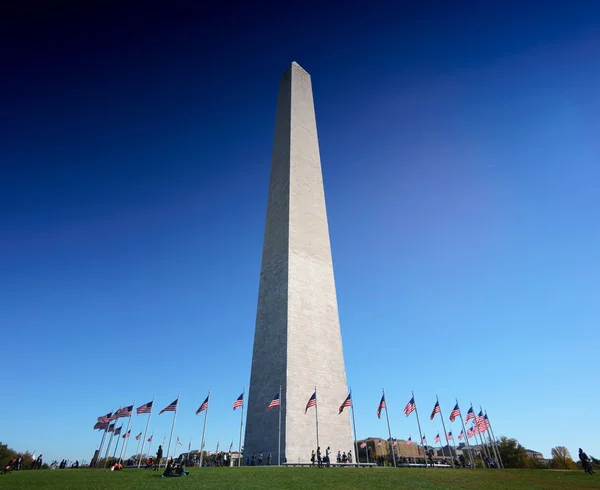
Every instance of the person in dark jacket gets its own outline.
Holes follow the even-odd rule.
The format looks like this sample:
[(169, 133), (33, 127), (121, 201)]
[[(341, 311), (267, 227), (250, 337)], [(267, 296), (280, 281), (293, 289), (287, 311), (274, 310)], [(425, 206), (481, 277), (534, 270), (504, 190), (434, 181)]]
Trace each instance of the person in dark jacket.
[(163, 452), (162, 445), (159, 445), (156, 456), (156, 460), (155, 464), (154, 471), (158, 471), (159, 467), (160, 467), (160, 463), (163, 456)]

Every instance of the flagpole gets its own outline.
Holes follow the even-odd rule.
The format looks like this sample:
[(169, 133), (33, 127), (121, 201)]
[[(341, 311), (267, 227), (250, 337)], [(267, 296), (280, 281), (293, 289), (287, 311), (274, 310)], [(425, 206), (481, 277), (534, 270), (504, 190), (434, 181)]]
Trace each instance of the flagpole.
[(484, 423), (484, 425), (486, 428), (486, 432), (488, 433), (489, 449), (488, 451), (497, 462), (498, 459), (497, 454), (494, 446), (492, 443), (491, 437), (486, 424), (485, 425), (485, 420), (482, 407), (480, 404), (480, 413), (482, 414), (482, 418)]
[[(457, 452), (455, 440), (454, 434), (452, 434), (452, 440), (454, 449), (454, 453), (457, 458)], [(453, 458), (454, 460), (454, 457)]]
[[(115, 459), (116, 455), (116, 453), (120, 440), (121, 435), (120, 432), (118, 438), (117, 436), (117, 441), (113, 455), (113, 459)], [(116, 431), (116, 428), (115, 429)]]
[(129, 418), (127, 428), (125, 434), (127, 436), (125, 439), (120, 456), (119, 461), (120, 462), (122, 461), (125, 454), (126, 449), (130, 433), (128, 437), (127, 434), (129, 433), (131, 421), (133, 413), (133, 409), (135, 405), (135, 399), (132, 406), (132, 410), (128, 418)]
[(354, 401), (352, 398), (352, 389), (350, 386), (350, 394), (351, 404), (352, 418), (354, 433), (354, 441), (355, 455), (357, 467), (361, 466), (360, 465), (359, 461), (359, 457), (357, 441), (356, 426), (355, 422), (354, 405)]
[[(503, 470), (504, 468), (503, 462), (502, 460), (499, 449), (497, 446), (497, 441), (494, 434), (489, 417), (488, 418), (489, 427), (495, 446), (496, 444), (496, 448), (499, 460), (500, 466)], [(487, 415), (487, 410), (485, 413), (486, 417)]]
[(180, 397), (179, 393), (178, 396), (175, 410), (172, 425), (169, 441), (167, 453), (166, 464), (168, 464), (169, 460), (169, 456), (172, 439), (173, 432), (176, 419), (176, 416), (178, 408), (178, 402)]
[[(459, 407), (459, 413), (463, 430), (463, 434), (464, 434), (468, 452), (473, 468), (474, 469), (476, 468), (475, 461), (470, 447), (468, 433), (465, 426), (464, 421), (462, 414)], [(459, 404), (457, 398), (455, 398), (456, 400), (457, 405)]]
[(282, 405), (283, 400), (281, 386), (280, 384), (279, 391), (279, 411), (278, 432), (278, 466), (282, 465), (281, 464), (281, 457), (280, 459), (281, 451), (281, 427)]
[(107, 430), (107, 427), (104, 431), (98, 451), (96, 459), (94, 466), (95, 467), (97, 468), (100, 458)]
[(316, 427), (316, 436), (317, 446), (318, 450), (320, 448), (319, 441), (318, 419), (318, 406), (317, 389), (315, 385), (315, 407)]
[[(439, 404), (439, 399), (437, 393), (436, 395), (436, 400), (438, 404), (438, 406), (440, 410), (440, 415), (445, 436), (445, 437), (450, 454), (451, 452), (450, 450), (450, 446), (445, 426), (444, 419), (442, 414), (441, 407)], [(451, 457), (452, 467), (455, 468), (454, 462), (454, 458), (451, 453), (450, 455)], [(442, 455), (444, 455), (444, 452), (442, 448)]]
[[(423, 437), (420, 424), (416, 402), (414, 395), (414, 390), (412, 393), (412, 398), (414, 402), (415, 406), (415, 411), (418, 424), (419, 431), (421, 439), (421, 444), (423, 447), (424, 457), (425, 463), (425, 467), (428, 468), (427, 461), (427, 457), (425, 453), (425, 447), (423, 444)], [(417, 448), (418, 450), (418, 445)]]
[[(477, 423), (477, 417), (479, 416), (475, 416), (474, 422), (474, 426), (476, 427), (476, 436), (479, 435), (479, 440), (481, 444), (483, 455), (489, 459), (490, 459), (490, 456), (487, 450), (487, 446), (485, 444)], [(482, 457), (482, 465), (486, 470), (487, 468), (485, 462)], [(472, 411), (473, 409), (473, 411), (474, 416), (474, 410), (472, 402), (470, 402)], [(477, 441), (477, 436), (476, 439)]]
[[(142, 459), (139, 456), (139, 449), (141, 441), (141, 440), (138, 439), (138, 442), (136, 450), (136, 455), (138, 462)], [(138, 467), (139, 469), (139, 464)], [(141, 434), (140, 435), (141, 437)]]
[[(388, 427), (388, 431), (390, 440), (389, 445), (390, 443), (391, 450), (392, 452), (393, 466), (396, 467), (396, 461), (395, 454), (393, 446), (393, 442), (391, 430), (390, 426), (388, 410), (387, 405), (387, 399), (385, 405), (386, 414), (386, 418)], [(382, 387), (382, 392), (385, 399), (385, 392), (383, 388)]]
[(241, 416), (240, 428), (239, 437), (239, 448), (238, 455), (239, 453), (238, 462), (238, 467), (241, 467), (242, 457), (241, 446), (242, 436), (243, 422), (244, 406), (246, 401), (245, 398), (245, 386), (242, 393), (242, 397)]
[[(114, 437), (114, 432), (116, 429), (116, 421), (115, 419), (113, 427), (113, 431), (111, 432), (111, 436), (109, 440), (109, 443), (106, 450), (105, 456), (104, 460), (105, 459), (104, 463), (103, 468), (106, 468), (107, 461), (110, 448), (112, 444), (112, 441)], [(110, 420), (109, 422), (109, 429), (110, 427)]]
[(200, 461), (199, 466), (202, 467), (203, 457), (203, 453), (205, 441), (205, 434), (207, 419), (208, 411), (210, 403), (210, 392), (211, 390), (209, 388), (208, 392), (208, 396), (209, 402), (206, 408), (205, 413), (205, 417), (203, 425), (203, 430), (201, 444), (201, 448)]
[[(143, 453), (144, 447), (146, 440), (147, 431), (148, 429), (150, 420), (154, 406), (155, 395), (154, 397), (153, 395), (152, 403), (152, 407), (150, 413), (149, 413), (147, 422), (146, 427), (144, 433), (141, 450), (140, 454), (141, 453)], [(140, 456), (140, 461), (138, 461), (138, 468), (140, 468), (141, 462), (141, 458)]]

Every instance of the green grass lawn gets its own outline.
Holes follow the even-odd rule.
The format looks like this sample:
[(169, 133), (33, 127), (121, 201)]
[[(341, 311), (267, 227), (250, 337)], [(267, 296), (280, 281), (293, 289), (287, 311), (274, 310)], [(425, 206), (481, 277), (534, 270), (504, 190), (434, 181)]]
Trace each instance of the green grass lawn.
[(521, 489), (525, 490), (548, 489), (583, 489), (600, 488), (600, 475), (587, 475), (582, 471), (518, 470), (490, 470), (386, 468), (322, 468), (266, 468), (191, 468), (189, 476), (177, 478), (160, 478), (160, 473), (142, 469), (124, 470), (120, 472), (82, 469), (22, 471), (0, 476), (0, 489), (52, 489), (71, 490), (90, 489), (94, 490), (127, 489), (125, 490), (208, 488), (238, 489), (295, 488), (306, 490), (318, 488), (347, 489), (387, 489), (394, 488), (427, 489), (445, 489), (450, 488), (484, 490), (503, 489)]

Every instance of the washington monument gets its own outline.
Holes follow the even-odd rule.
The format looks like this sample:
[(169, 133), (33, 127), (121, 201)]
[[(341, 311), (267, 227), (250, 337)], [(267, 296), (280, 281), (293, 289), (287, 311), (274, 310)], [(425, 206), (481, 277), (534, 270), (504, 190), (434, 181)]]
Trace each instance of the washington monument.
[[(348, 394), (347, 388), (323, 183), (310, 75), (294, 61), (282, 77), (279, 87), (261, 270), (244, 448), (244, 456), (249, 457), (254, 453), (272, 454), (273, 461), (277, 463), (279, 434), (278, 409), (268, 411), (267, 407), (281, 387), (281, 462), (309, 462), (312, 451), (318, 449), (315, 410), (318, 410), (318, 439), (323, 457), (328, 446), (332, 453), (354, 451), (349, 409), (338, 415), (338, 409)], [(317, 387), (317, 406), (304, 411), (308, 401)]]

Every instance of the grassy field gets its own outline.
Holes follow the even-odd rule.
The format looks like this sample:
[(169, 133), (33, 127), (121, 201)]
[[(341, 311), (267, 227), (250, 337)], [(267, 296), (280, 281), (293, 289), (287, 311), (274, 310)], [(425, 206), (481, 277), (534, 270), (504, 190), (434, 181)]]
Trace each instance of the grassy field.
[(362, 488), (375, 489), (408, 488), (416, 490), (423, 489), (472, 489), (476, 490), (511, 489), (533, 490), (540, 489), (583, 489), (600, 488), (600, 478), (595, 475), (587, 475), (582, 471), (518, 470), (460, 470), (444, 469), (340, 468), (321, 469), (315, 468), (264, 468), (192, 468), (189, 476), (177, 478), (161, 478), (160, 473), (149, 470), (124, 470), (120, 472), (82, 469), (23, 471), (0, 476), (0, 489), (44, 489), (79, 490), (84, 489), (99, 490), (122, 489), (128, 490), (213, 488), (234, 489), (296, 488), (306, 490), (317, 488), (346, 489)]

